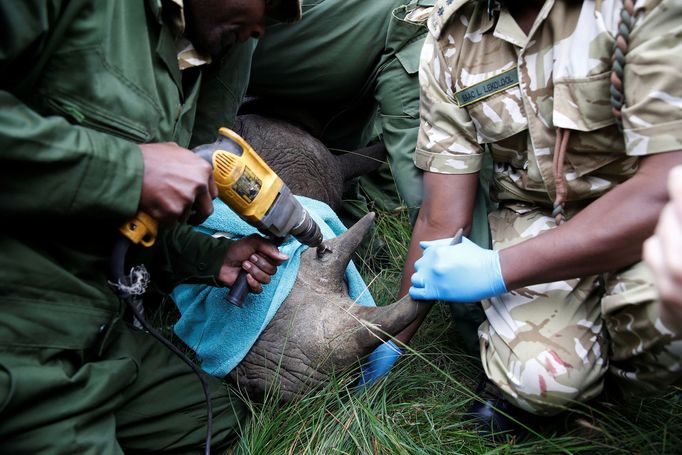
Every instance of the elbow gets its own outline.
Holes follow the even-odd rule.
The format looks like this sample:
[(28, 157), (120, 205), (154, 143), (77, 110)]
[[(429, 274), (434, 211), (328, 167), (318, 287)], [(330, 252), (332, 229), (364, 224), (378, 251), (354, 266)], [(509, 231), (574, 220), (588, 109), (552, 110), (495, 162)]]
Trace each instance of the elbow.
[(462, 227), (465, 236), (469, 235), (472, 226), (471, 217), (463, 216), (457, 216), (446, 211), (442, 210), (430, 210), (426, 207), (422, 207), (417, 217), (415, 224), (415, 230), (424, 234), (424, 239), (435, 239), (453, 236)]

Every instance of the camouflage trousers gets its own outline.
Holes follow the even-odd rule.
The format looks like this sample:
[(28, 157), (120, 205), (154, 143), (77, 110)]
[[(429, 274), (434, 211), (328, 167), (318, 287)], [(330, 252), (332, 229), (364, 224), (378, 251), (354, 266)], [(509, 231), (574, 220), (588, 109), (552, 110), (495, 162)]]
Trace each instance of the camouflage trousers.
[[(487, 320), (479, 327), (482, 363), (487, 375), (513, 404), (534, 414), (545, 415), (555, 414), (578, 402), (589, 400), (601, 393), (607, 374), (619, 388), (629, 393), (659, 390), (680, 380), (682, 376), (682, 338), (666, 328), (658, 318), (656, 306), (657, 293), (649, 269), (641, 262), (615, 273), (530, 286), (512, 291), (483, 302)], [(556, 226), (550, 214), (537, 209), (516, 206), (497, 210), (489, 215), (494, 250), (500, 249), (528, 239)]]

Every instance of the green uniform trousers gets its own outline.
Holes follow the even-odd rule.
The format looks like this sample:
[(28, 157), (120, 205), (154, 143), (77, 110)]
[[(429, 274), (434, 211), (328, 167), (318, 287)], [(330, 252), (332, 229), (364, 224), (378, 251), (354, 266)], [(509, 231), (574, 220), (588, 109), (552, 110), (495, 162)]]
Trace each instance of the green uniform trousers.
[[(206, 437), (206, 407), (200, 381), (187, 365), (148, 334), (117, 319), (108, 324), (102, 324), (95, 341), (80, 349), (63, 348), (63, 343), (48, 341), (62, 339), (61, 335), (51, 337), (50, 331), (38, 333), (33, 331), (30, 323), (14, 327), (15, 343), (4, 343), (0, 348), (0, 453), (83, 454), (148, 453), (200, 453)], [(248, 415), (244, 405), (218, 378), (206, 377), (211, 389), (213, 405), (213, 449), (224, 447), (235, 438), (240, 425)], [(55, 321), (53, 326), (65, 332), (83, 331), (84, 327), (67, 320)]]
[[(595, 397), (602, 391), (607, 376), (624, 392), (657, 391), (682, 380), (682, 339), (660, 321), (656, 307), (658, 297), (651, 272), (640, 262), (618, 272), (530, 286), (512, 291), (483, 302), (487, 320), (480, 326), (481, 357), (486, 374), (504, 393), (509, 400), (527, 411), (542, 415), (556, 414), (577, 402), (582, 402)], [(516, 204), (493, 212), (489, 216), (494, 249), (506, 248), (557, 226), (550, 209), (543, 210), (528, 205)]]
[(382, 171), (395, 176), (371, 190), (371, 197), (387, 209), (399, 203), (398, 194), (407, 207), (419, 207), (422, 195), (421, 172), (412, 164), (419, 123), (419, 94), (418, 71), (420, 50), (427, 30), (424, 24), (405, 21), (404, 16), (418, 4), (432, 5), (434, 1), (385, 0), (368, 2), (364, 0), (318, 0), (304, 3), (302, 20), (294, 25), (280, 24), (269, 27), (265, 36), (260, 41), (253, 58), (249, 94), (277, 100), (284, 105), (309, 110), (324, 121), (321, 140), (331, 149), (352, 150), (364, 146), (374, 139), (381, 138), (389, 152), (388, 167)]

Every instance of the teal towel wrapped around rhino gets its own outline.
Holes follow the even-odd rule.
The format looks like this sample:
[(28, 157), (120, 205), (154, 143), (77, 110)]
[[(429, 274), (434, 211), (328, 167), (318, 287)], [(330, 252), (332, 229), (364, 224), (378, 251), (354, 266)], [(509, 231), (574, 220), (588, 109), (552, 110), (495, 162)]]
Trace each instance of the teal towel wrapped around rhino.
[[(290, 236), (280, 247), (281, 251), (288, 255), (289, 259), (279, 267), (271, 282), (263, 287), (262, 294), (248, 294), (241, 309), (223, 299), (230, 289), (201, 285), (179, 285), (171, 294), (181, 314), (174, 328), (175, 333), (198, 355), (203, 370), (212, 375), (222, 377), (231, 371), (245, 356), (277, 311), (292, 289), (299, 269), (300, 255), (307, 247)], [(217, 199), (214, 202), (214, 213), (197, 229), (208, 234), (227, 232), (236, 236), (246, 236), (258, 231), (244, 221), (224, 203)], [(329, 206), (317, 200), (296, 196), (320, 227), (325, 239), (336, 237), (347, 230)], [(350, 295), (359, 305), (376, 306), (374, 301), (358, 271), (351, 261), (345, 275)]]

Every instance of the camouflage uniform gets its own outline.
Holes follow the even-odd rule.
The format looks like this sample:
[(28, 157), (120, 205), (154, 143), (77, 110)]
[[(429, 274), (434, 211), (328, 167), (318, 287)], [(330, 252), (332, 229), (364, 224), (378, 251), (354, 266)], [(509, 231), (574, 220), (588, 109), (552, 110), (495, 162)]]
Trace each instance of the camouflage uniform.
[[(561, 172), (567, 184), (566, 211), (568, 217), (636, 173), (640, 156), (682, 149), (682, 85), (678, 82), (682, 67), (682, 3), (670, 0), (645, 0), (636, 2), (637, 13), (625, 67), (625, 93), (627, 105), (623, 110), (624, 134), (617, 131), (609, 100), (611, 56), (621, 8), (619, 1), (546, 1), (527, 37), (504, 6), (497, 5), (493, 18), (489, 19), (484, 2), (439, 0), (429, 21), (429, 33), (422, 52), (420, 72), (421, 96), (421, 124), (415, 161), (422, 170), (448, 174), (479, 172), (484, 153), (491, 153), (495, 165), (491, 192), (500, 205), (489, 217), (494, 249), (500, 249), (535, 236), (556, 225), (551, 211), (558, 184), (552, 162), (557, 134), (571, 133)], [(555, 414), (571, 403), (595, 397), (602, 389), (607, 370), (622, 386), (653, 389), (675, 382), (681, 377), (682, 341), (662, 324), (655, 311), (656, 292), (649, 272), (641, 262), (618, 272), (520, 288), (484, 302), (487, 320), (479, 329), (482, 362), (487, 375), (515, 405), (537, 414)]]

